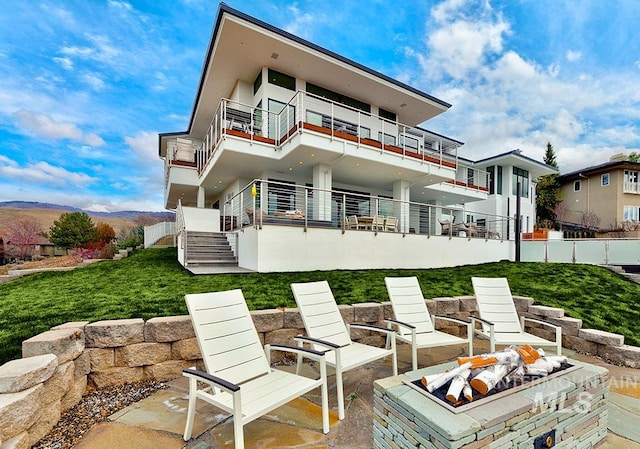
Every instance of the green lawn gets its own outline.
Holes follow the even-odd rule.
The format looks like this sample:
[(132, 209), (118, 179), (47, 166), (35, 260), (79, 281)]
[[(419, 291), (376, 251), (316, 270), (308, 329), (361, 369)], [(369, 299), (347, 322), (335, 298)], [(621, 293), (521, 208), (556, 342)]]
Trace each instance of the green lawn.
[(191, 275), (177, 263), (175, 249), (149, 249), (134, 252), (129, 258), (117, 261), (105, 261), (67, 272), (50, 272), (29, 276), (0, 285), (0, 363), (20, 357), (22, 341), (67, 321), (137, 318), (149, 319), (153, 317), (187, 314), (183, 296), (189, 293), (241, 288), (251, 309), (259, 309), (296, 306), (289, 283), (327, 279), (338, 302), (344, 304), (388, 300), (384, 282), (384, 276), (417, 275), (426, 298), (473, 294), (470, 276), (508, 277), (513, 294), (533, 297), (538, 304), (564, 308), (567, 315), (585, 320), (583, 326), (624, 334), (627, 344), (640, 345), (640, 308), (635, 304), (640, 296), (640, 286), (606, 269), (588, 265), (499, 262), (488, 264), (424, 270), (383, 270), (311, 272), (198, 276)]

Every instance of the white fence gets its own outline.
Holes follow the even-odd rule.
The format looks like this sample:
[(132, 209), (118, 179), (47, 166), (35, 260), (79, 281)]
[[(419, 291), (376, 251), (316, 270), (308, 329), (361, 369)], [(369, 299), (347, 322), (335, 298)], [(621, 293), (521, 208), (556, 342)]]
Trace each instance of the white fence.
[(601, 265), (640, 265), (640, 239), (592, 239), (588, 240), (521, 241), (521, 262), (548, 262), (577, 263)]
[[(144, 245), (146, 249), (152, 246), (161, 239), (166, 236), (176, 236), (176, 222), (161, 222), (153, 225), (144, 227)], [(175, 238), (172, 245), (175, 246)]]

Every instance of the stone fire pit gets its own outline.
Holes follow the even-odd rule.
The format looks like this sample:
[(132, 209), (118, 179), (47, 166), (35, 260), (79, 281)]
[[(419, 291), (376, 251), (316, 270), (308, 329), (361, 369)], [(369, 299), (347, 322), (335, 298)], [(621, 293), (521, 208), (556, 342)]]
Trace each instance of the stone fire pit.
[(501, 395), (489, 396), (473, 407), (455, 412), (407, 383), (423, 376), (440, 373), (458, 365), (454, 362), (430, 367), (400, 375), (379, 380), (374, 383), (374, 447), (387, 449), (400, 447), (408, 449), (429, 448), (473, 449), (488, 446), (496, 449), (512, 447), (516, 448), (557, 447), (590, 447), (605, 438), (607, 431), (607, 407), (606, 403), (608, 371), (603, 368), (569, 359), (569, 364), (575, 368), (562, 371), (551, 377), (525, 385)]

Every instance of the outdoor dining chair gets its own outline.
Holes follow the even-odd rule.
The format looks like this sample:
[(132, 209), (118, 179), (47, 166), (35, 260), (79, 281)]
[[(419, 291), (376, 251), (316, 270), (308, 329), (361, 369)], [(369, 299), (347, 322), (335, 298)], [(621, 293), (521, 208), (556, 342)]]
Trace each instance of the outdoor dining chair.
[[(473, 334), (470, 322), (465, 321), (454, 318), (441, 316), (430, 316), (417, 277), (385, 277), (385, 282), (395, 319), (388, 321), (391, 325), (395, 325), (397, 332), (396, 337), (398, 341), (410, 344), (412, 353), (412, 369), (417, 370), (417, 349), (454, 345), (466, 344), (468, 348), (468, 354), (473, 356)], [(444, 320), (466, 326), (466, 337), (460, 337), (436, 330), (434, 325), (435, 319)]]
[[(326, 375), (326, 365), (324, 355), (320, 352), (299, 347), (273, 344), (262, 346), (241, 289), (227, 291), (186, 295), (185, 298), (205, 366), (206, 372), (193, 369), (183, 369), (183, 375), (189, 378), (189, 392), (188, 409), (184, 435), (185, 442), (191, 438), (197, 399), (201, 399), (233, 415), (235, 449), (244, 449), (244, 437), (243, 426), (294, 399), (319, 387), (322, 398), (322, 427), (325, 434), (329, 432), (329, 414)], [(313, 360), (318, 363), (320, 374), (318, 380), (271, 368), (269, 355), (271, 350), (288, 351)], [(206, 388), (198, 390), (198, 383), (207, 384)]]
[[(507, 278), (488, 278), (472, 277), (472, 282), (480, 317), (471, 317), (474, 324), (476, 335), (490, 340), (490, 351), (494, 353), (496, 345), (519, 345), (528, 344), (534, 346), (551, 347), (556, 350), (557, 355), (561, 355), (562, 344), (561, 327), (545, 321), (526, 317), (519, 318), (515, 306)], [(540, 324), (555, 331), (555, 340), (551, 341), (526, 332), (525, 327), (526, 322), (530, 322)], [(475, 321), (481, 323), (481, 329), (475, 329)]]
[[(297, 337), (299, 345), (306, 341), (315, 349), (329, 350), (325, 355), (327, 365), (335, 369), (337, 389), (338, 410), (339, 420), (344, 419), (345, 415), (342, 373), (391, 355), (393, 367), (393, 376), (397, 375), (397, 367), (395, 334), (393, 330), (361, 323), (353, 323), (345, 325), (332, 292), (327, 281), (304, 283), (292, 283), (291, 287), (303, 321), (307, 335), (306, 337)], [(388, 336), (390, 343), (390, 348), (380, 348), (352, 341), (349, 330), (358, 328), (378, 332)], [(300, 368), (301, 360), (299, 355), (298, 360), (298, 373)]]

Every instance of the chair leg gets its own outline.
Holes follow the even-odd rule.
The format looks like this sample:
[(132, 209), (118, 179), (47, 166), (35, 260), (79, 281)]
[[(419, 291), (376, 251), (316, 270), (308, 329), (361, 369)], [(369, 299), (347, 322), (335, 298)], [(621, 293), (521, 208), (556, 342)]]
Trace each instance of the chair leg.
[(326, 364), (323, 360), (320, 364), (320, 374), (323, 381), (321, 386), (322, 408), (323, 434), (327, 434), (330, 430), (329, 415), (328, 396), (327, 377), (327, 373)]
[(243, 428), (244, 422), (242, 412), (242, 402), (240, 393), (240, 389), (237, 392), (233, 393), (233, 407), (234, 411), (233, 415), (234, 425), (234, 445), (235, 449), (244, 449), (244, 443)]
[(340, 368), (336, 365), (336, 382), (337, 392), (338, 410), (338, 414), (339, 420), (343, 420), (345, 418), (344, 399), (342, 372)]
[(412, 368), (414, 371), (417, 370), (417, 349), (416, 345), (412, 345)]
[(196, 402), (197, 380), (191, 377), (189, 379), (189, 389), (188, 408), (184, 434), (183, 437), (184, 441), (188, 441), (191, 437), (193, 425), (196, 406)]

